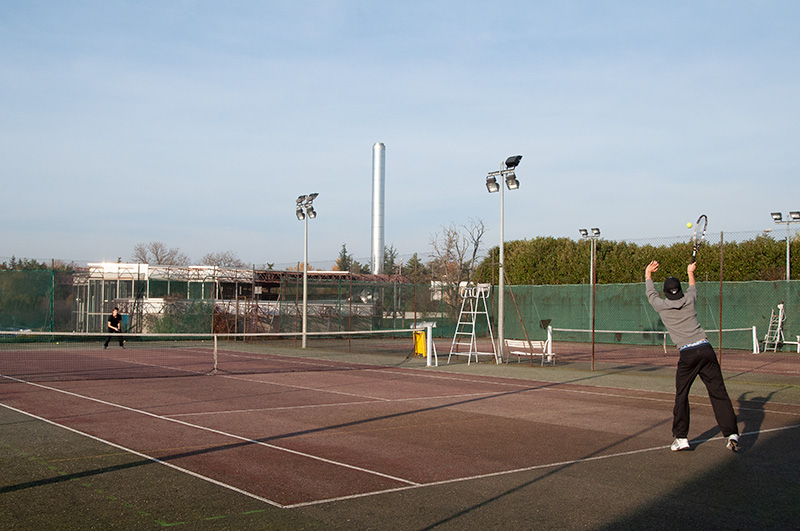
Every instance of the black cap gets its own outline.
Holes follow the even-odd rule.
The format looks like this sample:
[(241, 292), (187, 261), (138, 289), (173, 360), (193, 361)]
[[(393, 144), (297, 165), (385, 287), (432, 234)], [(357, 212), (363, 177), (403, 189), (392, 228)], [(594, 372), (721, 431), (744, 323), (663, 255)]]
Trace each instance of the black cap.
[(665, 281), (663, 290), (665, 295), (667, 299), (673, 300), (677, 300), (683, 297), (683, 293), (681, 287), (680, 281), (674, 277), (668, 277)]

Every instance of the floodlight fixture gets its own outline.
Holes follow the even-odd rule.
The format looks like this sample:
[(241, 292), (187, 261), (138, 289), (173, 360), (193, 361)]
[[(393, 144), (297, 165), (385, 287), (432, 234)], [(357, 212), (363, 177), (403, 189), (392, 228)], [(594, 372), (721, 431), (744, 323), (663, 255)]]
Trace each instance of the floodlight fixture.
[(791, 278), (791, 262), (790, 258), (791, 246), (791, 232), (790, 225), (794, 223), (800, 223), (800, 211), (790, 211), (786, 220), (783, 220), (781, 212), (772, 212), (771, 216), (775, 223), (781, 224), (785, 224), (787, 229), (786, 240), (786, 279), (788, 282)]
[(313, 193), (308, 195), (307, 200), (309, 203), (313, 201), (319, 194), (317, 193)]
[(500, 190), (500, 186), (499, 186), (495, 177), (487, 177), (486, 184), (487, 190), (488, 188), (489, 193), (494, 193), (499, 191)]
[(583, 228), (582, 227), (579, 231), (582, 237), (588, 237), (589, 234), (587, 229)]
[(514, 172), (505, 174), (505, 181), (507, 186), (509, 190), (515, 190), (519, 188), (519, 181), (517, 180)]
[(598, 228), (593, 228), (591, 229), (593, 237), (594, 236), (599, 236), (600, 234), (600, 229)]
[(505, 167), (508, 169), (512, 169), (518, 166), (522, 158), (522, 155), (515, 155), (517, 156), (512, 156), (507, 158), (505, 162)]
[(306, 201), (306, 196), (304, 195), (302, 195), (297, 198), (296, 203), (299, 205)]
[(314, 219), (316, 217), (316, 213), (313, 207), (314, 206), (308, 205), (306, 208), (306, 212), (308, 216), (310, 219)]
[(302, 208), (297, 208), (296, 211), (296, 215), (298, 220), (302, 220), (301, 221), (305, 219), (305, 215)]

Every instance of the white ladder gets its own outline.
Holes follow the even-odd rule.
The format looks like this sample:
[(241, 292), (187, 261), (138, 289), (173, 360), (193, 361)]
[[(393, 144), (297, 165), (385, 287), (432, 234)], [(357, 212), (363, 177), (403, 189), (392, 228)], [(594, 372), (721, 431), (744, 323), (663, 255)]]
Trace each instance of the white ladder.
[[(448, 365), (452, 355), (468, 355), (468, 366), (474, 354), (477, 363), (479, 355), (494, 356), (495, 363), (499, 363), (499, 361), (486, 302), (490, 292), (490, 285), (479, 285), (460, 288), (460, 295), (463, 299), (455, 332), (448, 357)], [(475, 332), (479, 314), (485, 316), (491, 342), (492, 352), (478, 352)], [(457, 353), (458, 346), (469, 346), (468, 353)]]
[(784, 339), (783, 328), (783, 324), (786, 318), (784, 311), (784, 304), (778, 304), (778, 313), (773, 308), (771, 315), (768, 331), (764, 339), (764, 351), (772, 350), (773, 352), (777, 351), (777, 347), (779, 343), (783, 343)]

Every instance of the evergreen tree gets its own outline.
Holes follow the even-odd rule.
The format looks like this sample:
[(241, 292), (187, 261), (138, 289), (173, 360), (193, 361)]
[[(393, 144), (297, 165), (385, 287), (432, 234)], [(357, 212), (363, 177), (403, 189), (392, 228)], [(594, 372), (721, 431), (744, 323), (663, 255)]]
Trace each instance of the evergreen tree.
[(338, 257), (335, 263), (334, 268), (335, 271), (350, 271), (353, 263), (352, 256), (347, 253), (346, 244), (342, 244), (342, 246)]
[(394, 274), (396, 273), (398, 253), (394, 246), (384, 247), (384, 259), (383, 270), (385, 274)]

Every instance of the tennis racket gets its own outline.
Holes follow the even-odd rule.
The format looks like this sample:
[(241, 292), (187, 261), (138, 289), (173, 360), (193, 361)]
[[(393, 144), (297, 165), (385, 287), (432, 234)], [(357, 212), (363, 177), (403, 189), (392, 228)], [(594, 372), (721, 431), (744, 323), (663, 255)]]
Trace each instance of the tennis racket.
[(698, 249), (701, 246), (705, 239), (708, 220), (706, 215), (701, 215), (698, 219), (694, 227), (692, 255), (691, 263), (695, 263)]

